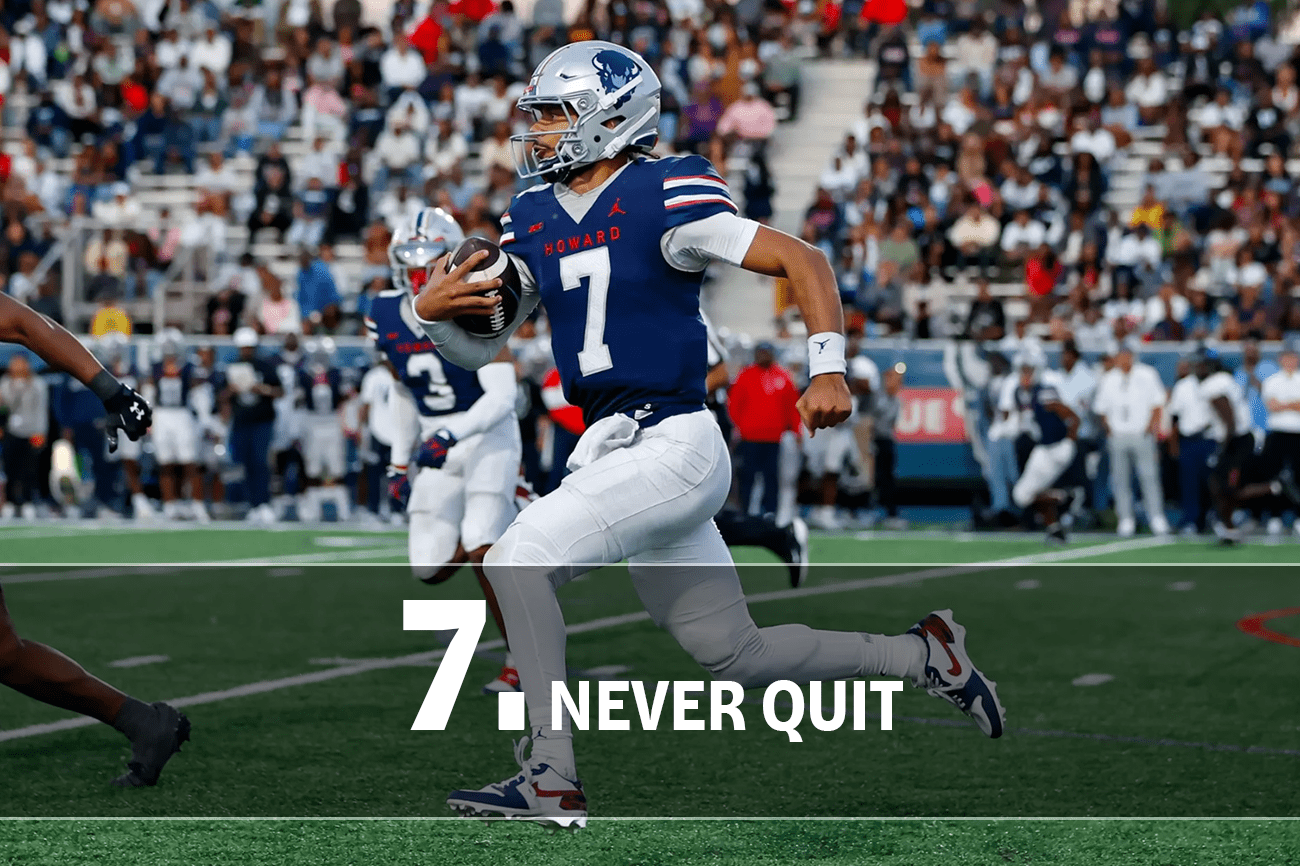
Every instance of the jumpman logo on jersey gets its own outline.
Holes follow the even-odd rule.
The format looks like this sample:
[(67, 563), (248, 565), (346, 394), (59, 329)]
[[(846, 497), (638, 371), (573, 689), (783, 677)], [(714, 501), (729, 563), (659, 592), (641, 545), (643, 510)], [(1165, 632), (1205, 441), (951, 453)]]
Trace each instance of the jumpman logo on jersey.
[(617, 214), (626, 215), (626, 212), (619, 206), (620, 199), (617, 197), (608, 215), (609, 218)]

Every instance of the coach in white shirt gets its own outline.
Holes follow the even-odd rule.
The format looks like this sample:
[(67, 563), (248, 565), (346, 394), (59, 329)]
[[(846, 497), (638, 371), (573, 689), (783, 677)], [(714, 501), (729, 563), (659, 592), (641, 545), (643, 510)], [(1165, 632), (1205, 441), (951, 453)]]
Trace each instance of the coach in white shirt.
[(1201, 494), (1209, 475), (1209, 461), (1216, 449), (1216, 442), (1208, 436), (1211, 419), (1209, 407), (1200, 391), (1200, 380), (1193, 372), (1191, 359), (1183, 359), (1178, 362), (1176, 383), (1171, 390), (1165, 412), (1170, 424), (1169, 453), (1178, 461), (1182, 511), (1181, 531), (1186, 534), (1194, 534), (1205, 529), (1205, 506)]
[(1136, 469), (1151, 530), (1156, 535), (1168, 534), (1169, 525), (1164, 513), (1164, 498), (1160, 481), (1156, 439), (1166, 394), (1158, 374), (1149, 365), (1135, 363), (1133, 348), (1126, 343), (1117, 351), (1114, 367), (1103, 376), (1099, 385), (1094, 408), (1109, 439), (1113, 492), (1118, 520), (1118, 534), (1122, 537), (1132, 537), (1136, 529), (1133, 506), (1132, 481)]

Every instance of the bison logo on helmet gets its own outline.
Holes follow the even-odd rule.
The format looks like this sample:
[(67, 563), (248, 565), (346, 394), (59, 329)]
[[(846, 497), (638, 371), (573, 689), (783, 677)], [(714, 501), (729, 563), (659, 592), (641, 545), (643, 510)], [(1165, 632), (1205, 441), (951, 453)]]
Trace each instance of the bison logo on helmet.
[[(639, 65), (631, 58), (620, 52), (608, 49), (597, 52), (592, 58), (592, 63), (596, 70), (601, 83), (607, 95), (615, 93), (640, 76), (641, 72)], [(630, 91), (622, 96), (613, 106), (620, 107), (631, 95)]]

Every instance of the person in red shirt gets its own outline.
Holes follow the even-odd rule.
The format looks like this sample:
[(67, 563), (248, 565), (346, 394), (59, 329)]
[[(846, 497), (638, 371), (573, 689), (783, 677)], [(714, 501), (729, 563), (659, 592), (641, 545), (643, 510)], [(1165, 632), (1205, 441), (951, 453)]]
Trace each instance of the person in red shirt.
[(1047, 321), (1052, 307), (1055, 303), (1054, 292), (1062, 274), (1063, 268), (1053, 250), (1046, 243), (1025, 261), (1025, 280), (1029, 293), (1029, 299), (1033, 321)]
[(739, 493), (742, 510), (749, 511), (755, 478), (763, 478), (762, 514), (776, 513), (778, 493), (779, 444), (782, 433), (789, 430), (798, 431), (802, 425), (796, 406), (799, 393), (788, 371), (775, 363), (774, 348), (771, 343), (761, 343), (756, 347), (754, 363), (741, 371), (728, 393), (728, 411), (740, 439), (737, 454), (740, 460)]

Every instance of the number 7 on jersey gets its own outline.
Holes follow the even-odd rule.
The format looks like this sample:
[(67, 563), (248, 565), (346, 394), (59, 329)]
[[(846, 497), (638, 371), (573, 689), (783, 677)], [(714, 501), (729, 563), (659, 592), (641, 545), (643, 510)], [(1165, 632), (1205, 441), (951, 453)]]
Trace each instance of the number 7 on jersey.
[(568, 255), (558, 261), (563, 290), (567, 291), (581, 288), (583, 276), (588, 278), (587, 312), (584, 333), (583, 349), (578, 353), (579, 370), (584, 377), (611, 369), (613, 365), (608, 345), (604, 341), (608, 294), (611, 277), (611, 266), (608, 248), (601, 246)]

